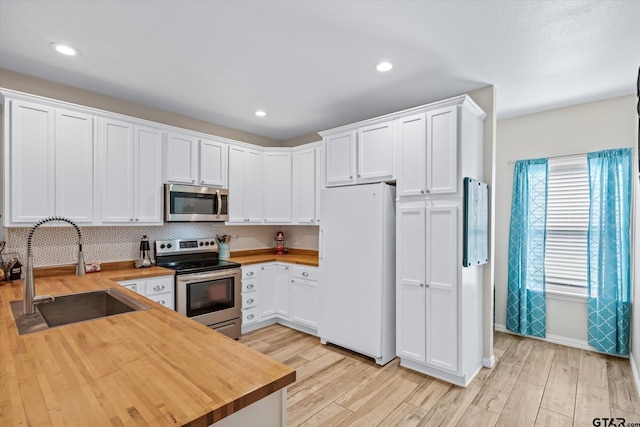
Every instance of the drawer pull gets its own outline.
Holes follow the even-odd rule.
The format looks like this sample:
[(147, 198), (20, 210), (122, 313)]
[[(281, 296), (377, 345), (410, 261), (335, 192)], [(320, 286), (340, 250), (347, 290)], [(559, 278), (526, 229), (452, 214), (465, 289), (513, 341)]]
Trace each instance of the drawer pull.
[(307, 277), (308, 277), (309, 273), (307, 272), (302, 272), (302, 276)]
[(157, 301), (161, 304), (164, 305), (166, 305), (164, 300)]
[(250, 284), (246, 286), (247, 289), (251, 289), (255, 286), (252, 284)]
[(249, 271), (248, 273), (247, 271), (247, 276), (251, 276), (255, 273), (253, 271)]
[(249, 304), (250, 304), (254, 303), (254, 299), (250, 299), (246, 302)]
[(253, 314), (251, 314), (247, 316), (247, 319), (251, 320), (252, 319), (256, 316)]
[(165, 285), (157, 285), (155, 286), (154, 286), (153, 290), (155, 291), (159, 291), (165, 289)]

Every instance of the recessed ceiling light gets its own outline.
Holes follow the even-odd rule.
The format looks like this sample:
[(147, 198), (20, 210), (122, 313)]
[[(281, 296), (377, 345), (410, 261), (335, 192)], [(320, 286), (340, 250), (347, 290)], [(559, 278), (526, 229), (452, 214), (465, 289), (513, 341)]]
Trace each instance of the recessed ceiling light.
[(390, 62), (384, 61), (379, 63), (376, 66), (376, 70), (380, 72), (385, 72), (390, 70), (394, 67), (393, 66)]
[(49, 45), (59, 53), (69, 56), (74, 56), (78, 54), (79, 52), (78, 50), (70, 46), (63, 44), (54, 42)]
[(257, 110), (255, 113), (255, 115), (259, 117), (263, 117), (266, 116), (266, 112), (262, 110)]

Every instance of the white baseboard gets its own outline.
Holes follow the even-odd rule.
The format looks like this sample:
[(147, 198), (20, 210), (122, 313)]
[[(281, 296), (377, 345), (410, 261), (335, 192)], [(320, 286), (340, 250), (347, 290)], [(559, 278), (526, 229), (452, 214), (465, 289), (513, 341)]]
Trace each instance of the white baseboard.
[(636, 366), (635, 361), (633, 354), (632, 352), (629, 357), (630, 362), (633, 374), (634, 380), (638, 394), (640, 395), (640, 374), (639, 369), (640, 367)]
[(492, 354), (491, 357), (488, 358), (484, 357), (482, 359), (482, 366), (488, 368), (492, 369), (491, 368), (495, 367), (496, 362), (495, 357), (496, 356)]
[[(525, 337), (530, 338), (537, 339), (548, 342), (562, 345), (586, 350), (591, 351), (598, 352), (598, 350), (593, 347), (586, 341), (549, 334), (547, 334), (546, 338), (540, 338), (526, 335), (528, 336)], [(520, 334), (517, 334), (507, 329), (505, 325), (495, 324), (494, 329), (499, 332), (502, 332), (520, 336)]]

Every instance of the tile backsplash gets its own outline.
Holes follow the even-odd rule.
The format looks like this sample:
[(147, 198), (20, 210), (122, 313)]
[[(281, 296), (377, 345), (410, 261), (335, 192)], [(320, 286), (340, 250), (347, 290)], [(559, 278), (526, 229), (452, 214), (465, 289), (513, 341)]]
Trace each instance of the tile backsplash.
[[(160, 226), (100, 227), (80, 227), (83, 234), (84, 245), (83, 249), (86, 263), (97, 263), (132, 260), (138, 259), (140, 240), (146, 234), (152, 243), (156, 240), (163, 240), (181, 238), (198, 238), (229, 234), (239, 236), (232, 239), (230, 245), (231, 251), (271, 248), (276, 232), (280, 230), (284, 232), (288, 246), (300, 249), (318, 250), (318, 227), (301, 225), (278, 226), (264, 225), (230, 226), (207, 223), (173, 223)], [(42, 226), (34, 233), (32, 246), (35, 267), (71, 264), (75, 263), (77, 258), (77, 235), (71, 226)], [(18, 252), (24, 263), (26, 257), (27, 239), (30, 228), (5, 228), (6, 252)]]

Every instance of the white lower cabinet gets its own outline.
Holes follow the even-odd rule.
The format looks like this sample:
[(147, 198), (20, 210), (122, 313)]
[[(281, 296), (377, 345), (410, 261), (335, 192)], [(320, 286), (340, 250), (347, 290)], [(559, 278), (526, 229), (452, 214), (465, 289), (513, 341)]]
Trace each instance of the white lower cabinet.
[(175, 311), (175, 286), (174, 275), (169, 276), (161, 276), (150, 278), (119, 281), (117, 283), (162, 305)]
[(277, 274), (276, 265), (275, 263), (260, 265), (259, 296), (260, 294), (259, 316), (261, 321), (262, 320), (275, 316), (277, 312), (276, 285)]
[(242, 266), (242, 302), (243, 318), (242, 327), (243, 333), (274, 323), (279, 323), (316, 335), (317, 331), (318, 308), (317, 304), (318, 268), (288, 264), (279, 262)]
[(291, 274), (291, 320), (299, 324), (312, 328), (317, 329), (318, 313), (318, 278), (319, 272), (318, 268), (313, 267), (293, 266)]
[(250, 325), (257, 322), (259, 319), (259, 291), (259, 269), (257, 265), (242, 266), (242, 326)]
[(426, 202), (409, 205), (398, 205), (397, 213), (397, 353), (401, 360), (401, 365), (462, 386), (466, 385), (480, 369), (482, 362), (482, 270), (476, 267), (462, 268), (461, 204), (449, 201), (438, 205)]

